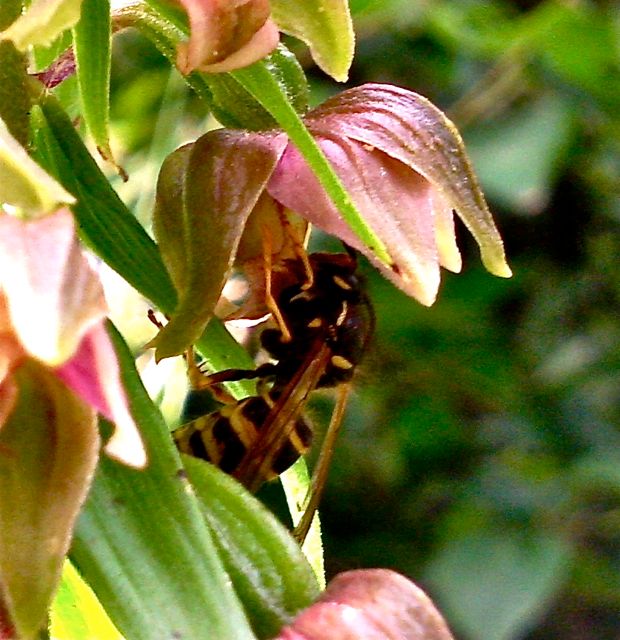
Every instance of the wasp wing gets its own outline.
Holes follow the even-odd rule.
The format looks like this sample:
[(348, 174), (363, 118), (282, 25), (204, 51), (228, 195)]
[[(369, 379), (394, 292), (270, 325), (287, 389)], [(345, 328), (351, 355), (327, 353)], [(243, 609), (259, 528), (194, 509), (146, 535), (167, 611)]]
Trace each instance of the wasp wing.
[(322, 340), (316, 340), (302, 364), (278, 396), (261, 428), (257, 439), (247, 452), (234, 474), (250, 491), (256, 491), (270, 474), (275, 460), (291, 437), (296, 427), (296, 423), (302, 413), (309, 395), (317, 386), (329, 363), (332, 353), (330, 347)]

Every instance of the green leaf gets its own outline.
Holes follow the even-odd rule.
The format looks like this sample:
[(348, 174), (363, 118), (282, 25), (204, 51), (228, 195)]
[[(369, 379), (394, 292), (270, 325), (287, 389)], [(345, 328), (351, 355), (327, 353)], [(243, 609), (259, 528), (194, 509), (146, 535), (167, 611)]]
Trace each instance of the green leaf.
[(38, 153), (45, 165), (78, 200), (77, 204), (72, 208), (77, 220), (81, 237), (90, 248), (140, 292), (168, 313), (172, 311), (176, 302), (176, 295), (155, 244), (117, 195), (88, 152), (69, 119), (51, 95), (42, 102), (42, 117), (38, 117), (37, 136)]
[(385, 246), (363, 219), (325, 156), (314, 139), (308, 131), (264, 62), (259, 62), (250, 67), (232, 72), (231, 75), (269, 111), (299, 150), (350, 227), (379, 259), (389, 265), (392, 261)]
[(271, 0), (272, 15), (281, 30), (303, 41), (309, 46), (313, 59), (323, 71), (338, 81), (345, 82), (353, 59), (355, 42), (353, 27), (347, 0), (307, 0), (302, 3), (292, 0)]
[(26, 12), (13, 22), (10, 27), (0, 34), (0, 40), (12, 40), (17, 48), (21, 51), (26, 51), (31, 46), (35, 45), (48, 46), (65, 30), (75, 25), (79, 19), (82, 0), (34, 0)]
[(240, 484), (211, 465), (188, 456), (183, 456), (184, 465), (201, 505), (206, 520), (210, 528), (220, 555), (237, 592), (243, 603), (256, 635), (260, 638), (271, 638), (301, 610), (311, 604), (319, 596), (319, 589), (311, 568), (290, 534), (262, 504), (244, 489)]
[(112, 623), (91, 589), (83, 580), (75, 568), (70, 562), (66, 561), (64, 565), (62, 580), (50, 611), (50, 635), (57, 640), (124, 640)]
[(149, 455), (149, 466), (143, 471), (134, 470), (102, 457), (91, 493), (79, 519), (71, 555), (78, 569), (90, 585), (121, 633), (132, 640), (159, 640), (167, 638), (250, 640), (254, 637), (217, 553), (198, 504), (181, 472), (181, 462), (160, 414), (149, 398), (135, 370), (132, 357), (118, 333), (111, 331), (122, 373), (122, 379), (134, 419), (140, 427)]
[(109, 0), (84, 0), (81, 18), (73, 30), (74, 47), (80, 93), (84, 120), (101, 154), (107, 159), (112, 158), (109, 142), (109, 102), (111, 55), (111, 39), (110, 4)]
[(22, 209), (25, 215), (34, 217), (50, 213), (63, 203), (74, 203), (74, 197), (52, 178), (30, 157), (26, 151), (10, 133), (4, 123), (0, 118), (0, 201)]
[(37, 637), (46, 622), (48, 606), (59, 580), (64, 559), (79, 510), (87, 494), (98, 459), (99, 441), (94, 412), (77, 398), (49, 369), (33, 361), (26, 361), (13, 376), (17, 390), (16, 403), (0, 432), (0, 485), (2, 489), (0, 500), (0, 593), (20, 638), (26, 640)]
[(568, 576), (571, 566), (571, 552), (563, 541), (541, 533), (528, 536), (487, 531), (474, 537), (452, 539), (430, 565), (427, 577), (434, 590), (438, 602), (448, 617), (470, 637), (488, 640), (510, 640), (521, 636), (544, 611), (548, 602), (561, 588)]

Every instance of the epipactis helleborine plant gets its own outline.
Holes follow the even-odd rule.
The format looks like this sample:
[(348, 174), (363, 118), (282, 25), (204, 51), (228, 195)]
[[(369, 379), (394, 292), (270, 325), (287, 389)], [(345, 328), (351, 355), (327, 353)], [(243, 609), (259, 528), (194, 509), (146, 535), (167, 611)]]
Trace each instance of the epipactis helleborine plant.
[(300, 153), (283, 132), (276, 130), (257, 132), (229, 129), (214, 130), (172, 153), (165, 162), (160, 175), (154, 217), (155, 231), (163, 256), (180, 296), (178, 310), (156, 340), (159, 358), (179, 353), (198, 338), (211, 315), (236, 258), (245, 226), (258, 209), (287, 209), (359, 250), (393, 283), (428, 307), (435, 301), (440, 283), (440, 266), (458, 273), (462, 260), (455, 240), (454, 213), (463, 221), (478, 243), (484, 265), (494, 275), (510, 277), (501, 240), (475, 176), (457, 129), (438, 108), (417, 93), (390, 85), (368, 84), (341, 92), (307, 114), (303, 121), (331, 164), (366, 223), (387, 249), (392, 264), (383, 263), (351, 230)]

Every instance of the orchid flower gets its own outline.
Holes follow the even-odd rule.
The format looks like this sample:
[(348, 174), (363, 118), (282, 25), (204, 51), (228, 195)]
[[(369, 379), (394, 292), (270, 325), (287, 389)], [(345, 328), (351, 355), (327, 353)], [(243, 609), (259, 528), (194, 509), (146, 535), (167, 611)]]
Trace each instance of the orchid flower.
[[(485, 267), (495, 275), (508, 278), (511, 274), (505, 258), (503, 245), (455, 126), (428, 100), (408, 90), (389, 85), (367, 84), (338, 94), (306, 115), (303, 121), (333, 167), (367, 225), (385, 245), (392, 264), (383, 263), (350, 229), (297, 149), (282, 131), (251, 132), (231, 129), (214, 130), (170, 155), (160, 173), (154, 223), (162, 254), (178, 290), (180, 303), (174, 316), (157, 339), (159, 358), (181, 352), (198, 337), (212, 314), (237, 255), (247, 223), (261, 210), (282, 209), (295, 213), (362, 252), (393, 283), (428, 307), (435, 301), (440, 283), (440, 267), (459, 272), (462, 260), (455, 240), (454, 217), (455, 212), (477, 240)], [(244, 252), (243, 260), (253, 258)]]
[(0, 486), (0, 629), (4, 623), (14, 626), (18, 637), (32, 637), (45, 624), (46, 606), (56, 587), (78, 514), (91, 485), (99, 454), (98, 412), (115, 423), (115, 432), (104, 448), (108, 454), (131, 466), (142, 467), (146, 462), (145, 450), (127, 406), (116, 356), (104, 324), (107, 311), (102, 286), (77, 241), (72, 214), (66, 207), (51, 214), (28, 221), (0, 212)]
[(384, 569), (350, 571), (340, 574), (333, 579), (317, 602), (306, 609), (288, 626), (283, 629), (276, 640), (354, 640), (361, 638), (368, 640), (454, 640), (444, 620), (426, 594), (413, 583), (400, 574)]

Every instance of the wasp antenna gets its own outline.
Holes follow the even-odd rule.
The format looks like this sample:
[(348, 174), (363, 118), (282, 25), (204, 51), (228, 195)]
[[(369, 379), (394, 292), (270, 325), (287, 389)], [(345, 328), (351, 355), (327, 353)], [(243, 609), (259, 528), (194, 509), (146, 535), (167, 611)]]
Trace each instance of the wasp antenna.
[(351, 383), (341, 385), (338, 389), (338, 396), (327, 431), (324, 438), (316, 465), (313, 473), (310, 488), (306, 500), (305, 510), (299, 522), (294, 529), (293, 535), (300, 545), (305, 541), (317, 511), (325, 488), (330, 465), (333, 457), (336, 441), (342, 426), (346, 407), (351, 388)]

